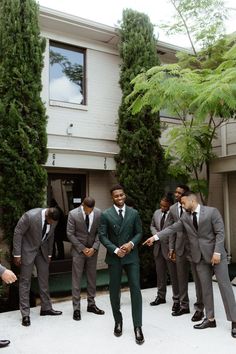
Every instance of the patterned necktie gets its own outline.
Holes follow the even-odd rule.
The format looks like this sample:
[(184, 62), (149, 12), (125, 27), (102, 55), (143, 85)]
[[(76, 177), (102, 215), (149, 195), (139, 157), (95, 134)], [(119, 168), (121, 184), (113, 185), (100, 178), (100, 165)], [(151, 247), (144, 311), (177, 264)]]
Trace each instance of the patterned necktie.
[(119, 209), (119, 216), (121, 221), (123, 221), (123, 213), (122, 215), (123, 210), (121, 209)]
[(85, 217), (85, 221), (87, 229), (88, 231), (89, 229), (89, 216), (87, 213)]
[(193, 224), (196, 230), (198, 230), (197, 214), (197, 212), (194, 212), (192, 213), (193, 217)]
[(160, 226), (161, 230), (162, 230), (164, 225), (166, 214), (167, 213), (165, 210), (165, 213), (164, 211), (161, 219)]

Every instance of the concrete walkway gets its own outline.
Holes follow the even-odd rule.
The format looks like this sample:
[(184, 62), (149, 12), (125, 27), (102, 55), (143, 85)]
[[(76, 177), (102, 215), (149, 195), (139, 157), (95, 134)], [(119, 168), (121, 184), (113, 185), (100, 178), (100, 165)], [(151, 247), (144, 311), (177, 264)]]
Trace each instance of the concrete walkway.
[[(171, 316), (171, 308), (172, 304), (170, 287), (168, 287), (167, 303), (152, 308), (148, 303), (156, 297), (156, 289), (146, 289), (142, 291), (143, 297), (143, 330), (146, 342), (140, 346), (135, 343), (131, 316), (129, 291), (122, 292), (122, 309), (124, 324), (123, 335), (117, 339), (113, 334), (114, 324), (111, 311), (108, 293), (97, 294), (97, 306), (106, 311), (104, 316), (98, 316), (86, 311), (87, 304), (86, 299), (82, 299), (82, 321), (72, 321), (72, 306), (70, 300), (55, 303), (54, 308), (63, 311), (63, 315), (56, 317), (39, 317), (40, 307), (31, 308), (31, 327), (22, 327), (20, 312), (16, 311), (0, 314), (1, 331), (0, 339), (10, 339), (11, 343), (8, 347), (0, 349), (2, 353), (11, 354), (84, 354), (130, 354), (137, 353), (148, 354), (152, 353), (161, 354), (215, 354), (219, 353), (236, 354), (236, 340), (230, 336), (231, 323), (226, 321), (225, 315), (217, 284), (214, 282), (215, 307), (217, 327), (203, 330), (195, 330), (191, 321), (193, 310), (192, 305), (194, 301), (194, 283), (189, 283), (189, 292), (191, 303), (191, 314), (175, 317)], [(234, 292), (236, 296), (236, 287), (233, 287)]]

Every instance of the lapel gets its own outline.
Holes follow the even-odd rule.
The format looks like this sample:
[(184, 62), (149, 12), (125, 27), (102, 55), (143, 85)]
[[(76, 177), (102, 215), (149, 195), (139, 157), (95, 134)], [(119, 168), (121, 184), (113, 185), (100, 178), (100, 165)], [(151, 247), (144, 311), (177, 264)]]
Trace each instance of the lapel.
[(157, 212), (156, 217), (156, 221), (158, 229), (160, 230), (160, 226), (162, 214), (161, 210), (159, 209)]
[(192, 215), (190, 212), (184, 212), (181, 219), (184, 218), (188, 221), (187, 222), (191, 228), (193, 236), (199, 237), (198, 236), (199, 226), (199, 222), (198, 225), (198, 232), (195, 228), (193, 224)]
[(111, 221), (113, 225), (113, 229), (118, 236), (122, 231), (129, 218), (130, 212), (128, 209), (129, 209), (126, 205), (126, 208), (125, 215), (123, 220), (121, 224), (120, 219), (120, 218), (114, 206), (112, 206), (109, 210), (109, 215), (111, 219)]
[(125, 214), (123, 221), (121, 225), (120, 232), (122, 232), (124, 227), (126, 226), (131, 214), (131, 212), (130, 208), (126, 205)]
[(116, 210), (114, 206), (112, 206), (109, 211), (111, 212), (109, 212), (111, 219), (112, 217), (112, 221), (117, 225), (120, 225), (120, 219), (118, 213), (117, 214)]
[(33, 231), (37, 234), (39, 234), (39, 236), (42, 240), (42, 232), (43, 226), (42, 222), (43, 224), (42, 217), (42, 210), (44, 209), (40, 209), (36, 215), (34, 226), (34, 230), (36, 231)]
[(88, 232), (87, 227), (85, 223), (84, 217), (83, 214), (81, 207), (79, 207), (78, 210), (78, 217), (77, 221), (80, 227), (81, 226), (83, 230), (84, 228), (84, 231)]
[(205, 207), (201, 205), (200, 207), (200, 211), (198, 223), (198, 232), (200, 233), (204, 225), (204, 220), (206, 216), (206, 209)]
[(91, 234), (95, 233), (96, 229), (96, 224), (97, 214), (97, 210), (95, 208), (93, 209), (94, 213), (93, 222), (91, 226), (89, 234), (90, 232)]

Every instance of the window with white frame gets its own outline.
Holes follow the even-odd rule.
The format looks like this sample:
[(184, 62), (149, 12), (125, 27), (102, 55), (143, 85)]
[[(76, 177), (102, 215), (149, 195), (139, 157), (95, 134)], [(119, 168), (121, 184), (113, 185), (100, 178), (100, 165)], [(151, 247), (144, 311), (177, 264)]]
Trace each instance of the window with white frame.
[(84, 105), (86, 104), (85, 86), (85, 50), (77, 47), (58, 42), (50, 41), (50, 49), (49, 53), (50, 67), (50, 101), (61, 102), (73, 104)]

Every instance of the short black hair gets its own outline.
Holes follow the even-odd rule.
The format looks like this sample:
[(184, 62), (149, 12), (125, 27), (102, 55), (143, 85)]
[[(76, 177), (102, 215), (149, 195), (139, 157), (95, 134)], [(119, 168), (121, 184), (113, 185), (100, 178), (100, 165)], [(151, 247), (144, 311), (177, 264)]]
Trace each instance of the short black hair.
[(95, 204), (95, 199), (91, 197), (87, 196), (89, 197), (84, 198), (83, 203), (84, 205), (90, 208), (94, 208)]
[(178, 184), (176, 188), (180, 188), (184, 190), (184, 192), (190, 191), (190, 188), (186, 185), (182, 184)]
[(189, 190), (185, 192), (180, 196), (183, 197), (188, 197), (192, 195), (196, 196), (196, 195), (193, 191)]
[(118, 190), (123, 190), (124, 191), (123, 185), (122, 187), (120, 184), (118, 184), (114, 185), (110, 190), (111, 195), (113, 192), (113, 191)]
[(58, 221), (60, 217), (60, 210), (59, 212), (58, 208), (54, 207), (50, 207), (49, 209), (48, 207), (47, 216), (48, 218), (54, 220), (54, 221)]
[(173, 194), (174, 193), (168, 192), (162, 196), (161, 199), (163, 201), (167, 202), (171, 205), (175, 204), (174, 203), (174, 199)]

